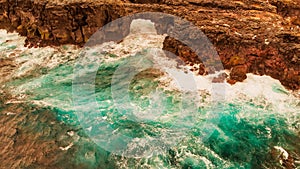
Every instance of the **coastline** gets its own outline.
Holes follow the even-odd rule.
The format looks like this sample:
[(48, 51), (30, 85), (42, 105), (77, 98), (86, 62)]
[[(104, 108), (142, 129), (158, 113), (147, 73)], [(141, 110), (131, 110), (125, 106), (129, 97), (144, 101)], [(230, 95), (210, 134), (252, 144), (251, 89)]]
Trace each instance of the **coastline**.
[[(100, 28), (106, 24), (116, 19), (133, 14), (146, 11), (149, 12), (162, 12), (184, 18), (191, 22), (200, 28), (210, 40), (215, 47), (220, 57), (225, 69), (232, 69), (230, 84), (245, 80), (247, 73), (252, 73), (260, 75), (268, 75), (276, 79), (280, 80), (283, 85), (289, 89), (296, 90), (300, 89), (300, 70), (299, 66), (300, 62), (300, 33), (300, 11), (300, 4), (296, 1), (272, 0), (268, 2), (262, 1), (249, 1), (243, 0), (238, 3), (234, 2), (215, 2), (210, 0), (200, 1), (195, 0), (177, 1), (163, 1), (139, 0), (130, 2), (126, 0), (116, 2), (100, 0), (95, 2), (85, 1), (57, 2), (59, 1), (35, 1), (27, 0), (20, 2), (2, 0), (0, 3), (2, 7), (0, 10), (0, 28), (17, 32), (21, 35), (26, 37), (26, 41), (25, 45), (30, 47), (55, 45), (72, 44), (81, 46), (85, 44), (92, 35)], [(164, 44), (164, 49), (178, 55), (189, 64), (195, 64), (202, 63), (189, 48), (170, 37), (166, 37)], [(199, 71), (199, 75), (212, 71), (202, 66)], [(193, 32), (183, 30), (182, 34), (186, 36), (193, 36)], [(129, 34), (125, 31), (123, 35)], [(124, 24), (124, 28), (129, 24)]]
[[(300, 87), (300, 70), (299, 66), (300, 42), (300, 3), (282, 0), (271, 0), (267, 2), (247, 0), (239, 1), (188, 0), (184, 1), (152, 0), (112, 1), (100, 0), (93, 2), (87, 0), (59, 1), (36, 0), (12, 1), (0, 0), (0, 117), (1, 160), (0, 168), (91, 168), (179, 168), (234, 168), (238, 167), (253, 168), (265, 167), (293, 169), (299, 167), (300, 161), (299, 133)], [(173, 38), (160, 35), (145, 36), (146, 40), (132, 36), (120, 42), (112, 42), (104, 44), (105, 56), (97, 48), (90, 51), (93, 57), (103, 59), (95, 76), (95, 92), (88, 97), (95, 97), (98, 108), (92, 106), (87, 98), (80, 100), (79, 105), (87, 112), (81, 120), (74, 104), (73, 84), (74, 64), (82, 47), (92, 34), (105, 24), (120, 17), (144, 11), (163, 12), (183, 17), (197, 25), (209, 38), (219, 54), (225, 69), (221, 71), (203, 66), (203, 63), (190, 48)], [(124, 95), (120, 85), (111, 83), (118, 66), (124, 64), (128, 58), (137, 58), (153, 54), (149, 51), (137, 52), (146, 47), (154, 47), (168, 51), (180, 57), (185, 64), (177, 67), (169, 59), (162, 59), (165, 53), (154, 52), (157, 56), (155, 69), (147, 70), (135, 76), (129, 88), (130, 102), (134, 109), (126, 112), (125, 116), (120, 117), (118, 111), (126, 110), (115, 104), (111, 91)], [(93, 138), (98, 135), (105, 137), (107, 132), (109, 139), (125, 134), (134, 138), (128, 145), (130, 151), (141, 150), (151, 150), (147, 157), (139, 156), (135, 158), (120, 156), (115, 152), (107, 150), (105, 145), (114, 146), (114, 142), (102, 144)], [(180, 80), (187, 83), (176, 83), (177, 77), (191, 75), (197, 86), (188, 87), (189, 80)], [(185, 98), (188, 104), (193, 98), (195, 105), (181, 104), (179, 98), (188, 93), (193, 94)], [(220, 95), (224, 102), (218, 102), (215, 106), (213, 92)], [(153, 152), (163, 144), (167, 149), (157, 154)], [(184, 29), (181, 33), (185, 36), (195, 36)], [(131, 111), (138, 121), (128, 119)], [(132, 67), (144, 65), (133, 63)], [(158, 145), (150, 140), (159, 140)], [(210, 59), (209, 63), (213, 64), (216, 60)]]

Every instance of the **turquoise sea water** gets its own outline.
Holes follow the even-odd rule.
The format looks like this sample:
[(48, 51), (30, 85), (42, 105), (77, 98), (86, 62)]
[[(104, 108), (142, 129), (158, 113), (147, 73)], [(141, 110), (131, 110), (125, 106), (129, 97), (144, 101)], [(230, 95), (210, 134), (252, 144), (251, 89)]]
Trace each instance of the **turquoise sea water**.
[[(19, 97), (23, 95), (28, 104), (33, 104), (38, 107), (42, 107), (50, 110), (55, 114), (58, 121), (64, 124), (81, 128), (76, 135), (83, 138), (76, 140), (70, 150), (78, 147), (76, 153), (69, 156), (73, 159), (75, 167), (83, 166), (90, 168), (202, 168), (284, 168), (285, 162), (280, 163), (283, 153), (273, 147), (282, 147), (293, 161), (294, 168), (299, 167), (300, 145), (300, 101), (281, 86), (277, 84), (266, 86), (273, 92), (274, 96), (282, 96), (283, 102), (277, 103), (269, 100), (262, 95), (257, 97), (242, 95), (220, 102), (211, 102), (209, 92), (202, 90), (195, 98), (195, 93), (165, 88), (158, 79), (165, 75), (157, 69), (147, 69), (135, 75), (128, 85), (128, 100), (116, 102), (116, 98), (125, 96), (122, 81), (126, 76), (122, 77), (115, 74), (120, 65), (128, 64), (128, 57), (111, 61), (104, 61), (98, 66), (96, 75), (85, 72), (79, 78), (94, 76), (94, 84), (88, 84), (82, 85), (88, 89), (74, 90), (74, 73), (74, 65), (76, 60), (62, 62), (50, 68), (41, 66), (35, 69), (35, 74), (29, 73), (23, 76), (6, 81), (4, 89)], [(93, 91), (92, 93), (76, 93), (75, 96), (84, 96), (76, 99), (76, 104), (74, 104), (74, 92), (84, 92)], [(143, 57), (143, 52), (129, 57), (136, 58)], [(20, 58), (31, 57), (32, 54), (25, 53)], [(116, 85), (112, 85), (112, 80), (117, 76), (119, 81), (114, 81)], [(115, 54), (106, 56), (116, 58)], [(8, 46), (6, 50), (15, 50)], [(77, 111), (78, 107), (85, 112)], [(96, 104), (91, 104), (94, 100)]]

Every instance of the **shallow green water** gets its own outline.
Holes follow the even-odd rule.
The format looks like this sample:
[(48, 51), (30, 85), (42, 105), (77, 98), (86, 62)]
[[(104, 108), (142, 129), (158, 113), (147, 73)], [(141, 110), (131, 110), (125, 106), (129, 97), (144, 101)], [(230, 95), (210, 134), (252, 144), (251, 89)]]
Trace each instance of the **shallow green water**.
[[(67, 62), (62, 62), (51, 68), (41, 66), (35, 70), (35, 74), (12, 79), (6, 83), (5, 89), (9, 91), (16, 96), (24, 95), (27, 104), (33, 104), (38, 107), (49, 109), (54, 113), (59, 122), (81, 129), (74, 132), (81, 139), (74, 139), (74, 146), (69, 149), (68, 158), (74, 163), (72, 168), (202, 168), (281, 168), (282, 166), (279, 161), (280, 152), (274, 149), (274, 145), (284, 148), (295, 161), (299, 161), (300, 151), (299, 139), (300, 113), (299, 99), (292, 96), (281, 86), (277, 84), (271, 85), (265, 84), (273, 93), (288, 99), (284, 99), (280, 102), (274, 102), (263, 96), (259, 97), (240, 95), (232, 99), (227, 99), (221, 102), (211, 102), (210, 93), (203, 91), (199, 93), (167, 89), (160, 83), (159, 78), (164, 75), (156, 69), (147, 69), (135, 75), (128, 85), (125, 80), (132, 70), (122, 69), (122, 74), (115, 74), (123, 64), (132, 67), (127, 58), (107, 62), (103, 61), (99, 64), (83, 65), (92, 70), (97, 66), (97, 74), (85, 72), (79, 76), (80, 80), (74, 82), (74, 60)], [(87, 79), (94, 78), (94, 84), (81, 84)], [(142, 54), (131, 56), (132, 60), (140, 58)], [(74, 90), (74, 85), (80, 84), (80, 90)], [(19, 57), (29, 57), (34, 54), (28, 53)], [(8, 46), (7, 51), (16, 49)], [(142, 65), (152, 65), (150, 61)], [(107, 55), (115, 59), (115, 55)], [(66, 167), (63, 163), (59, 163), (62, 167)], [(299, 167), (299, 162), (293, 164)], [(76, 96), (83, 96), (74, 98), (74, 91)], [(122, 102), (122, 97), (126, 98)]]
[[(145, 168), (260, 168), (264, 166), (275, 167), (280, 165), (277, 160), (272, 158), (271, 153), (272, 147), (277, 146), (284, 147), (287, 151), (299, 154), (300, 147), (298, 143), (299, 139), (299, 114), (294, 114), (300, 107), (295, 103), (285, 105), (290, 108), (285, 112), (277, 112), (276, 105), (263, 103), (259, 104), (251, 99), (239, 100), (217, 103), (210, 103), (206, 98), (209, 94), (202, 94), (199, 101), (204, 104), (194, 109), (195, 105), (189, 105), (188, 94), (178, 91), (168, 91), (160, 87), (156, 77), (161, 76), (151, 70), (147, 70), (134, 77), (129, 88), (129, 94), (133, 107), (121, 109), (115, 106), (111, 91), (111, 81), (117, 67), (125, 61), (121, 59), (115, 62), (104, 63), (100, 65), (95, 80), (95, 96), (98, 108), (89, 104), (90, 98), (81, 98), (82, 104), (76, 106), (85, 106), (87, 113), (83, 114), (84, 120), (78, 121), (76, 111), (72, 104), (72, 83), (73, 65), (68, 63), (59, 66), (51, 70), (46, 74), (33, 78), (20, 79), (10, 82), (9, 86), (15, 86), (24, 91), (30, 100), (42, 101), (57, 114), (58, 120), (71, 125), (82, 125), (88, 136), (92, 138), (84, 147), (81, 153), (76, 154), (78, 161), (83, 161), (91, 168), (97, 167), (100, 159), (116, 159), (119, 166)], [(101, 157), (103, 149), (117, 151), (118, 147), (129, 145), (135, 156), (146, 153), (149, 157), (135, 158), (128, 157), (122, 158), (120, 154)], [(93, 140), (98, 145), (97, 154), (91, 159), (83, 154), (90, 149)], [(135, 138), (144, 139), (146, 145), (129, 144)], [(136, 117), (143, 112), (149, 114), (153, 113), (155, 117), (145, 115), (140, 118)], [(109, 143), (109, 137), (113, 137)], [(191, 95), (189, 99), (194, 99)], [(294, 113), (289, 111), (294, 109)], [(99, 141), (101, 137), (105, 139)], [(142, 150), (142, 154), (137, 151)]]

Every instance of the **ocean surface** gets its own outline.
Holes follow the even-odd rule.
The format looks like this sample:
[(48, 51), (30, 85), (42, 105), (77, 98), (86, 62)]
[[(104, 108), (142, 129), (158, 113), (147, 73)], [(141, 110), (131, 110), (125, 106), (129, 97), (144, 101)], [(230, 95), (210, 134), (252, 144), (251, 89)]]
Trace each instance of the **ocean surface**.
[[(225, 82), (216, 84), (211, 82), (215, 75), (229, 71), (225, 70), (212, 75), (198, 76), (193, 72), (189, 71), (190, 67), (185, 65), (176, 66), (176, 62), (165, 56), (161, 49), (164, 36), (152, 34), (132, 34), (119, 43), (109, 42), (97, 47), (87, 47), (83, 49), (70, 45), (65, 45), (58, 47), (30, 48), (24, 47), (25, 38), (0, 29), (0, 62), (12, 65), (1, 64), (0, 92), (2, 99), (0, 109), (1, 117), (16, 116), (20, 113), (26, 114), (37, 113), (54, 115), (56, 124), (66, 126), (69, 130), (62, 130), (60, 135), (71, 138), (56, 150), (57, 155), (61, 152), (66, 152), (55, 165), (58, 168), (125, 168), (228, 168), (300, 168), (300, 104), (299, 91), (289, 91), (282, 86), (279, 81), (267, 76), (260, 76), (249, 74), (245, 81), (230, 85)], [(8, 108), (16, 104), (36, 108), (20, 112), (17, 108), (12, 110)], [(48, 121), (38, 120), (39, 126)], [(24, 118), (19, 125), (28, 124)], [(57, 138), (48, 137), (44, 140), (49, 140)], [(36, 132), (46, 132), (32, 128)], [(56, 128), (49, 128), (49, 133)], [(18, 156), (18, 151), (11, 155)], [(24, 168), (29, 167), (23, 164)]]

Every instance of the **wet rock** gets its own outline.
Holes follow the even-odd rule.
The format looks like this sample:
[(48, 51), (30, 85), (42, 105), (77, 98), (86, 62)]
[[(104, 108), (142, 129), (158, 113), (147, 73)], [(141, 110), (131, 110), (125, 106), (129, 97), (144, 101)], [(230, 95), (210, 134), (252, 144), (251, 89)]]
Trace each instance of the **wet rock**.
[(246, 76), (247, 71), (247, 67), (244, 65), (239, 65), (234, 67), (233, 67), (230, 73), (230, 79), (241, 82), (247, 78), (247, 74)]
[(71, 32), (71, 38), (74, 39), (75, 43), (82, 43), (84, 40), (84, 38), (81, 32), (81, 30), (77, 29), (79, 30), (77, 30), (73, 32)]
[(222, 73), (217, 76), (219, 77), (214, 77), (212, 81), (212, 83), (221, 83), (225, 82), (225, 79), (229, 76), (225, 73)]
[(63, 43), (68, 42), (70, 37), (69, 35), (69, 31), (65, 30), (55, 30), (51, 33), (53, 33), (54, 39), (56, 39), (59, 43)]
[(50, 40), (50, 33), (48, 28), (44, 26), (40, 26), (42, 27), (38, 27), (38, 30), (42, 40)]
[[(197, 26), (205, 33), (216, 48), (224, 67), (223, 68), (236, 70), (235, 66), (245, 64), (248, 68), (246, 73), (253, 73), (261, 75), (268, 75), (279, 80), (288, 88), (296, 90), (300, 88), (299, 83), (299, 61), (298, 57), (300, 54), (300, 30), (299, 26), (300, 20), (300, 1), (272, 0), (267, 1), (261, 0), (251, 1), (247, 0), (235, 1), (193, 0), (176, 0), (172, 1), (168, 0), (133, 0), (111, 1), (98, 0), (92, 3), (88, 1), (77, 0), (73, 1), (50, 1), (46, 0), (36, 1), (26, 0), (16, 3), (6, 0), (0, 1), (0, 27), (12, 31), (16, 31), (23, 35), (28, 37), (27, 42), (30, 46), (37, 46), (29, 44), (50, 45), (59, 45), (68, 43), (82, 45), (102, 26), (120, 17), (140, 12), (150, 11), (157, 12), (163, 12), (185, 18)], [(205, 59), (201, 59), (191, 50), (171, 37), (167, 37), (164, 43), (164, 49), (169, 51), (177, 55), (187, 64), (191, 63), (196, 64), (204, 63), (205, 68), (201, 67), (194, 70), (202, 74), (211, 73), (223, 69), (222, 67), (214, 67), (216, 60), (210, 58), (210, 54), (204, 52)], [(192, 39), (199, 38), (200, 35), (192, 31), (186, 31), (182, 30), (181, 35)], [(237, 78), (238, 74), (235, 71), (232, 75), (238, 79), (244, 79), (244, 73), (239, 74), (243, 77)], [(166, 29), (169, 26), (159, 25), (157, 26)], [(289, 71), (293, 69), (293, 73), (284, 71), (286, 69)], [(293, 76), (289, 76), (286, 74), (293, 74)]]
[(277, 146), (274, 146), (271, 151), (271, 154), (274, 160), (278, 161), (280, 164), (282, 166), (288, 169), (292, 169), (297, 168), (295, 164), (295, 160), (294, 159), (286, 150), (281, 147)]
[(226, 79), (227, 83), (231, 84), (232, 85), (233, 85), (238, 81), (231, 79), (227, 79), (227, 81)]

